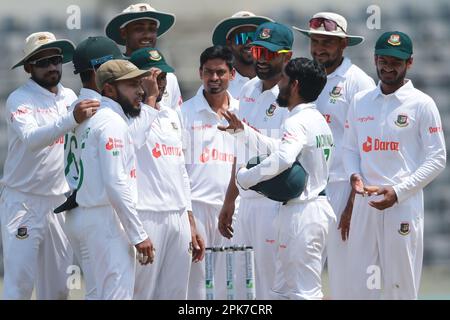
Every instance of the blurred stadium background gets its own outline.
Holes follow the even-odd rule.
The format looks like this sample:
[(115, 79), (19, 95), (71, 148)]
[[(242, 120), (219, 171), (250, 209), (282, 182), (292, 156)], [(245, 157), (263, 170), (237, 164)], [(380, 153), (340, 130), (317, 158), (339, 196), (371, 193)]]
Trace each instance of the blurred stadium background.
[[(158, 41), (158, 46), (165, 55), (169, 63), (175, 67), (185, 101), (193, 96), (200, 83), (198, 76), (199, 54), (211, 44), (211, 32), (218, 21), (240, 10), (247, 10), (259, 15), (264, 15), (285, 24), (306, 27), (312, 14), (321, 11), (335, 11), (345, 16), (349, 22), (348, 33), (366, 36), (364, 44), (346, 50), (345, 54), (377, 81), (373, 60), (374, 42), (381, 33), (388, 30), (404, 31), (412, 37), (414, 44), (414, 63), (408, 77), (412, 79), (415, 86), (434, 98), (440, 110), (445, 134), (449, 138), (450, 109), (450, 0), (372, 0), (337, 1), (333, 0), (299, 1), (289, 0), (248, 0), (244, 2), (238, 1), (202, 0), (151, 0), (150, 4), (159, 10), (174, 13), (176, 17), (176, 25)], [(10, 70), (11, 66), (22, 56), (22, 49), (26, 36), (37, 31), (50, 31), (60, 38), (70, 39), (76, 44), (91, 35), (104, 35), (104, 27), (109, 20), (130, 4), (145, 0), (68, 0), (50, 1), (17, 0), (8, 3), (0, 12), (0, 52), (2, 57), (0, 64), (0, 177), (3, 173), (3, 165), (7, 152), (7, 140), (4, 109), (6, 97), (28, 78), (22, 68)], [(450, 299), (450, 170), (447, 170), (425, 189), (425, 232), (424, 271), (420, 299)], [(78, 93), (80, 86), (80, 78), (74, 75), (72, 63), (63, 67), (63, 84)], [(307, 38), (295, 31), (294, 56), (309, 56), (309, 44)], [(66, 23), (70, 15), (67, 11), (72, 4), (80, 7), (81, 29), (68, 30)], [(371, 5), (379, 6), (381, 19), (380, 29), (369, 29), (366, 22), (373, 12), (366, 12)], [(72, 298), (82, 298), (81, 291), (75, 290)], [(0, 262), (0, 275), (3, 267)]]

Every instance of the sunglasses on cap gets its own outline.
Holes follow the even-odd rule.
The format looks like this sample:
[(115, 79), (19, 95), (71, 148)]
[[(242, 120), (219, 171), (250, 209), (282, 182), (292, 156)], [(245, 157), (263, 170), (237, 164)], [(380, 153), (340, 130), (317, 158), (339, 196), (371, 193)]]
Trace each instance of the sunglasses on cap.
[(243, 32), (236, 34), (234, 37), (234, 41), (236, 45), (244, 45), (249, 41), (253, 41), (255, 32)]
[(114, 58), (113, 55), (109, 55), (98, 58), (92, 59), (91, 58), (90, 63), (91, 67), (96, 71), (102, 64), (108, 61), (113, 59)]
[(27, 62), (30, 64), (35, 66), (39, 68), (46, 68), (50, 66), (50, 64), (54, 65), (58, 65), (62, 63), (63, 59), (64, 58), (60, 55), (56, 55), (54, 56), (46, 57), (36, 60)]
[(254, 59), (255, 60), (259, 60), (263, 57), (266, 61), (270, 61), (278, 56), (283, 53), (287, 53), (291, 51), (292, 50), (280, 50), (275, 52), (261, 46), (252, 46), (251, 48), (251, 52)]
[(338, 27), (345, 33), (346, 33), (344, 29), (338, 24), (334, 21), (329, 19), (323, 18), (312, 18), (309, 22), (309, 24), (310, 28), (314, 29), (318, 29), (319, 27), (323, 25), (324, 29), (327, 31), (336, 31)]

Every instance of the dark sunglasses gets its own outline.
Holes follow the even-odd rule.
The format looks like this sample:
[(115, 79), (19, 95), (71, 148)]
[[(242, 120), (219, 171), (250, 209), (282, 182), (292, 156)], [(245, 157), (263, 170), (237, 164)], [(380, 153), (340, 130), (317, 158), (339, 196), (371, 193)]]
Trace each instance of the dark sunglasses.
[(249, 41), (253, 41), (254, 37), (254, 32), (242, 32), (235, 35), (234, 40), (236, 45), (244, 45)]
[(113, 55), (108, 55), (99, 58), (91, 59), (90, 62), (91, 66), (94, 70), (95, 71), (104, 63), (108, 61), (113, 59), (114, 58)]
[(266, 59), (264, 60), (266, 61), (270, 61), (275, 58), (279, 56), (282, 53), (287, 53), (291, 51), (289, 50), (280, 50), (275, 52), (261, 46), (252, 46), (251, 48), (251, 52), (253, 57), (256, 61), (261, 59), (262, 58)]
[(30, 63), (28, 64), (34, 65), (39, 68), (46, 68), (50, 66), (50, 64), (57, 65), (61, 64), (63, 60), (63, 57), (60, 55), (54, 55), (56, 56), (46, 57), (36, 60), (27, 62)]
[(329, 19), (323, 18), (312, 18), (309, 23), (310, 28), (314, 29), (318, 29), (319, 27), (323, 25), (324, 29), (327, 31), (336, 31), (338, 27), (345, 33), (346, 33), (344, 29), (338, 24), (334, 21)]

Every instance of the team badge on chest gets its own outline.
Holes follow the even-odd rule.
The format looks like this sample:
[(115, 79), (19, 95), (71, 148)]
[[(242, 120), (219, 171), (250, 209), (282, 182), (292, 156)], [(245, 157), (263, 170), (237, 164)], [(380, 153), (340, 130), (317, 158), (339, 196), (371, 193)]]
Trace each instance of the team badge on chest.
[(409, 125), (408, 116), (409, 115), (403, 114), (399, 114), (397, 117), (396, 121), (394, 123), (399, 127), (405, 127)]
[(408, 222), (402, 222), (400, 225), (400, 229), (398, 230), (399, 234), (404, 235), (406, 235), (410, 233), (410, 226)]
[(266, 111), (266, 115), (270, 117), (272, 117), (273, 116), (277, 106), (276, 105), (272, 103), (268, 109)]
[(19, 227), (17, 231), (16, 238), (20, 239), (24, 239), (28, 238), (29, 234), (28, 233), (27, 227)]
[(338, 97), (342, 96), (342, 87), (335, 86), (330, 93), (330, 96), (334, 98), (338, 98)]

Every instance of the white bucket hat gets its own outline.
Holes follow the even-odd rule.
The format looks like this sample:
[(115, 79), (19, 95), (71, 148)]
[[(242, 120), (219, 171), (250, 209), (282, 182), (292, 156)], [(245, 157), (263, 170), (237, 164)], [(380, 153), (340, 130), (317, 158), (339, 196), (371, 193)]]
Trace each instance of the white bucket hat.
[(69, 40), (64, 39), (56, 40), (55, 35), (49, 32), (37, 32), (28, 36), (25, 41), (24, 56), (19, 62), (15, 64), (12, 68), (13, 69), (24, 64), (30, 57), (39, 52), (45, 49), (53, 48), (58, 49), (63, 57), (63, 63), (71, 62), (75, 48), (74, 44)]
[(330, 12), (319, 12), (313, 16), (311, 20), (315, 18), (321, 18), (331, 20), (337, 24), (336, 30), (331, 31), (327, 31), (323, 23), (319, 28), (315, 29), (311, 28), (308, 30), (301, 29), (297, 27), (293, 26), (293, 30), (294, 29), (309, 37), (312, 34), (326, 35), (331, 36), (335, 36), (343, 38), (348, 38), (348, 45), (353, 46), (361, 43), (364, 41), (364, 37), (360, 36), (348, 35), (347, 32), (347, 20), (342, 16), (338, 14)]

